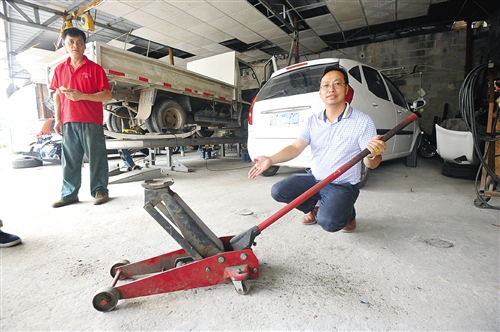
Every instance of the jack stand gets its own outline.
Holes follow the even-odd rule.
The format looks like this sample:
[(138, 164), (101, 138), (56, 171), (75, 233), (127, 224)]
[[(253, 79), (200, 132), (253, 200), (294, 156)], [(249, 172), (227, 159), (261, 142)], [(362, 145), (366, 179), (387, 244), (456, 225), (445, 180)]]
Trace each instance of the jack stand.
[(249, 149), (243, 148), (242, 147), (241, 157), (242, 155), (241, 160), (244, 162), (250, 162), (252, 161), (249, 155), (248, 150)]
[(136, 165), (131, 156), (129, 151), (126, 149), (119, 149), (118, 151), (121, 158), (128, 170), (133, 170)]
[(110, 169), (108, 173), (109, 177), (120, 175), (121, 173), (120, 165), (118, 163), (116, 166)]
[[(168, 147), (164, 150), (166, 150), (166, 161), (167, 163), (166, 168), (167, 168), (173, 171), (182, 172), (189, 172), (189, 169), (173, 156), (172, 153), (173, 148), (172, 147)], [(151, 165), (156, 165), (156, 149), (151, 148), (150, 150), (149, 159)]]
[(189, 172), (189, 169), (184, 165), (177, 159), (172, 155), (172, 147), (168, 147), (166, 148), (167, 162), (167, 167), (173, 171), (182, 172)]
[(202, 148), (202, 153), (201, 158), (204, 159), (212, 159), (212, 148), (210, 147), (206, 147)]
[[(106, 312), (115, 308), (119, 300), (208, 286), (232, 282), (237, 292), (242, 295), (248, 293), (249, 289), (245, 282), (248, 279), (256, 279), (259, 275), (259, 267), (257, 258), (251, 249), (233, 250), (230, 243), (231, 236), (218, 238), (170, 187), (174, 181), (165, 182), (147, 181), (142, 185), (145, 189), (145, 202), (144, 209), (178, 242), (182, 249), (134, 263), (124, 260), (116, 262), (111, 268), (110, 273), (113, 279), (111, 287), (104, 287), (98, 290), (93, 299), (93, 305), (96, 310)], [(141, 279), (137, 279), (122, 285), (116, 286), (119, 280), (149, 274)]]

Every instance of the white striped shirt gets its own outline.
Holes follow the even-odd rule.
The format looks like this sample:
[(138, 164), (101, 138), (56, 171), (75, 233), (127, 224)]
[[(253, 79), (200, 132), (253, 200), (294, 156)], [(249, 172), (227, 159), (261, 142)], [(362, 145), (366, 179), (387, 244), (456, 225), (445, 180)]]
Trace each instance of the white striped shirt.
[[(373, 137), (377, 135), (375, 126), (370, 116), (354, 108), (347, 104), (346, 108), (339, 120), (331, 123), (327, 120), (324, 110), (310, 116), (300, 130), (298, 138), (308, 143), (311, 147), (311, 171), (317, 180), (321, 180), (327, 177), (352, 158), (357, 154), (366, 148), (367, 144)], [(361, 169), (359, 162), (333, 181), (333, 183), (345, 183), (356, 184), (359, 182)]]

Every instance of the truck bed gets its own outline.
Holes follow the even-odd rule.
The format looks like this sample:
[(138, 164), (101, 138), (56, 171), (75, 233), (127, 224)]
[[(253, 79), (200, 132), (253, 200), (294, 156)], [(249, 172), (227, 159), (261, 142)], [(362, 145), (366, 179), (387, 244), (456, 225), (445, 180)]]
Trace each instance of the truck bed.
[(156, 88), (166, 90), (176, 90), (188, 94), (195, 94), (199, 97), (203, 97), (207, 99), (216, 99), (219, 101), (226, 101), (230, 102), (235, 99), (235, 91), (234, 87), (221, 81), (174, 66), (159, 60), (149, 58), (135, 53), (124, 51), (114, 47), (100, 43), (93, 42), (92, 46), (96, 52), (92, 51), (95, 61), (103, 67), (108, 74), (110, 82), (132, 82), (144, 85), (155, 85)]

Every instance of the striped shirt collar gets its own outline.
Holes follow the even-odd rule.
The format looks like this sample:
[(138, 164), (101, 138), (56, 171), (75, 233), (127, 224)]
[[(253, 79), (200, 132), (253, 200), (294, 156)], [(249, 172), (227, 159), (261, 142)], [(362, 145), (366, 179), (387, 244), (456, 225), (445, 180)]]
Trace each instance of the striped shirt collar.
[(339, 115), (337, 119), (330, 123), (327, 118), (326, 115), (326, 109), (321, 113), (323, 121), (331, 124), (339, 122), (344, 118), (348, 118), (350, 117), (352, 112), (352, 108), (349, 103), (346, 102), (346, 107), (343, 112)]

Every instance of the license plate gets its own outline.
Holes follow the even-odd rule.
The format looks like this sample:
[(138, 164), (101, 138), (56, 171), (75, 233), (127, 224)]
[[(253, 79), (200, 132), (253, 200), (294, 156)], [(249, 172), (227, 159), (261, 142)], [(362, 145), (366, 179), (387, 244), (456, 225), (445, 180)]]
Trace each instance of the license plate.
[(270, 116), (270, 126), (291, 126), (298, 125), (299, 123), (299, 112), (294, 112), (292, 113), (286, 113), (274, 114)]

